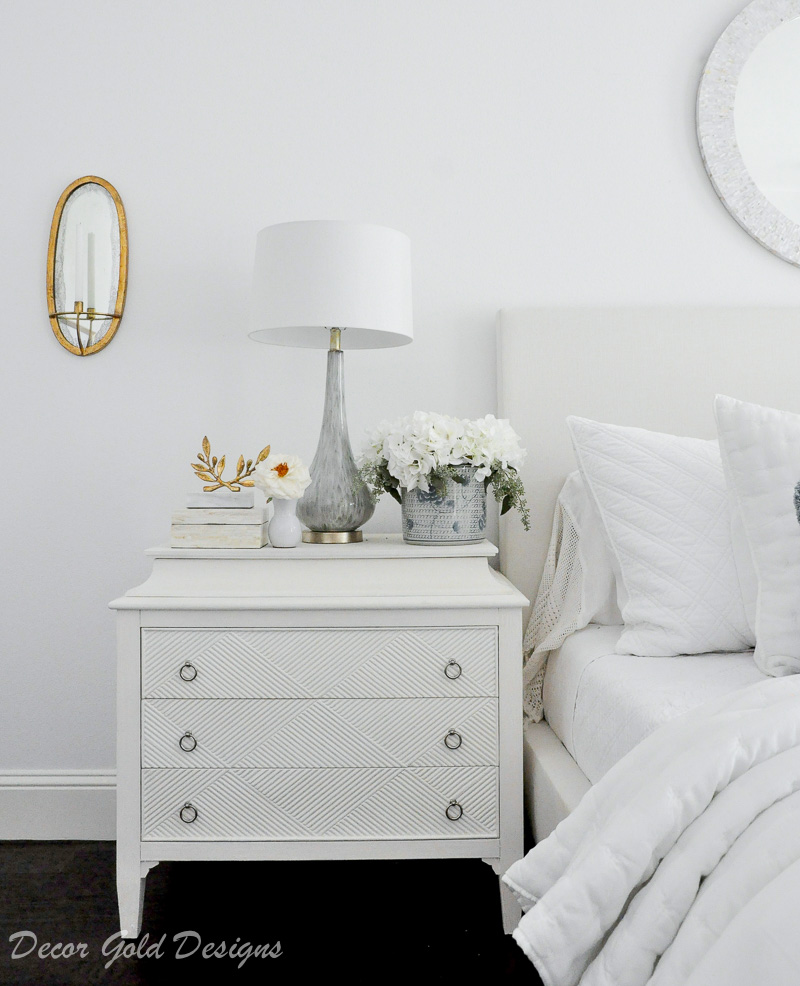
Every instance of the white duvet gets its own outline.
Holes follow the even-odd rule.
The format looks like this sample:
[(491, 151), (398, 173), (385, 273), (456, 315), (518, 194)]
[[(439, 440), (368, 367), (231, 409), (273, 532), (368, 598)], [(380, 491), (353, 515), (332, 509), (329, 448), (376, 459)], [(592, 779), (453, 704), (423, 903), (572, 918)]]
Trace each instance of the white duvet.
[(555, 831), (503, 876), (526, 910), (513, 936), (539, 971), (545, 986), (641, 986), (798, 986), (800, 982), (800, 675), (766, 680), (702, 706), (656, 730), (606, 773)]

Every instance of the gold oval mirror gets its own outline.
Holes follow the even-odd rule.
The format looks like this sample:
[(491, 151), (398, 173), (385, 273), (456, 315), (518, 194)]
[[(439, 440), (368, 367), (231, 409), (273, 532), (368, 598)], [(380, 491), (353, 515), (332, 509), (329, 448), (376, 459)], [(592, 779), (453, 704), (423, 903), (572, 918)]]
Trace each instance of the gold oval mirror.
[(88, 175), (70, 184), (60, 196), (53, 218), (49, 242), (47, 268), (48, 311), (53, 332), (62, 346), (78, 356), (92, 355), (108, 345), (117, 330), (124, 309), (127, 281), (128, 247), (126, 217), (120, 197), (114, 187), (102, 178)]

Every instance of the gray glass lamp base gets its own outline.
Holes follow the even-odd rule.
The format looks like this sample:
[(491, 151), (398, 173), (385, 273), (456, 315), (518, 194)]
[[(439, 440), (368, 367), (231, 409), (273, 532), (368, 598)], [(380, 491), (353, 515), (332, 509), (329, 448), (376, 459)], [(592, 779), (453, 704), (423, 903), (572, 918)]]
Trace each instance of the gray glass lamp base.
[(362, 541), (363, 535), (360, 529), (374, 513), (374, 504), (366, 487), (357, 483), (357, 470), (349, 440), (344, 403), (344, 353), (339, 349), (331, 349), (327, 354), (326, 392), (322, 426), (317, 449), (310, 467), (311, 483), (298, 503), (297, 516), (309, 530), (302, 533), (303, 541), (307, 543), (350, 543)]

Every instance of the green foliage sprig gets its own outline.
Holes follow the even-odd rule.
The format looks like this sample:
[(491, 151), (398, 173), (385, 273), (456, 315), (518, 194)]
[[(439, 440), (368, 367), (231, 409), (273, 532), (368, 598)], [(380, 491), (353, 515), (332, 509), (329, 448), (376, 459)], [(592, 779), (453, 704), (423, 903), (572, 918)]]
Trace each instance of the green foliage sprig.
[(500, 512), (502, 516), (514, 508), (519, 511), (521, 521), (525, 530), (530, 530), (530, 513), (522, 481), (517, 470), (512, 467), (503, 468), (498, 461), (492, 465), (492, 473), (484, 481), (487, 487), (491, 483), (494, 497), (501, 505)]

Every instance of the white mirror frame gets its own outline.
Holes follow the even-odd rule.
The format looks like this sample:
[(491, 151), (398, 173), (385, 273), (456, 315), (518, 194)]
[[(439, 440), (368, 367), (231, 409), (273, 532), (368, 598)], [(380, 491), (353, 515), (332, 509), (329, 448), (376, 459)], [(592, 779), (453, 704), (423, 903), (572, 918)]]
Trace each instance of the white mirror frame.
[(697, 134), (702, 158), (717, 195), (734, 218), (752, 237), (777, 256), (800, 267), (800, 225), (787, 217), (769, 201), (753, 182), (742, 157), (735, 136), (734, 106), (739, 78), (748, 59), (760, 42), (784, 22), (800, 16), (800, 0), (753, 0), (730, 24), (716, 43), (705, 67), (698, 90), (697, 109)]

